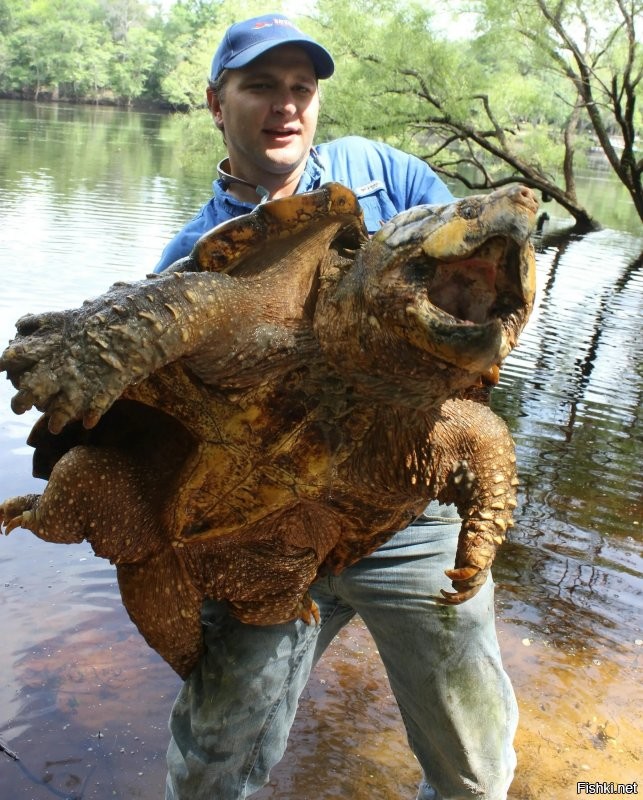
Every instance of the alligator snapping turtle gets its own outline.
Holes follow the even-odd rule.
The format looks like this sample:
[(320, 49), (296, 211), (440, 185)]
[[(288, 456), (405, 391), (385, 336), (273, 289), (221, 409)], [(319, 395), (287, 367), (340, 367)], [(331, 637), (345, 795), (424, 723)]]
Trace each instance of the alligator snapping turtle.
[(187, 676), (202, 651), (199, 612), (204, 597), (226, 599), (235, 617), (253, 624), (268, 624), (317, 615), (307, 591), (320, 570), (338, 571), (373, 550), (418, 515), (431, 497), (456, 504), (463, 521), (455, 566), (449, 573), (455, 592), (443, 592), (445, 603), (466, 601), (484, 583), (498, 545), (503, 541), (515, 502), (515, 455), (507, 427), (484, 404), (465, 398), (464, 391), (503, 361), (526, 322), (534, 297), (534, 256), (528, 240), (537, 206), (533, 193), (520, 185), (441, 206), (420, 206), (396, 216), (369, 241), (354, 194), (335, 183), (315, 192), (269, 202), (205, 235), (168, 273), (131, 284), (117, 283), (104, 295), (74, 310), (24, 316), (0, 363), (18, 391), (11, 404), (18, 414), (33, 406), (44, 412), (28, 440), (35, 447), (34, 475), (49, 479), (43, 494), (12, 498), (0, 510), (7, 533), (20, 525), (48, 542), (90, 542), (96, 554), (115, 563), (123, 602), (142, 635), (181, 676)]

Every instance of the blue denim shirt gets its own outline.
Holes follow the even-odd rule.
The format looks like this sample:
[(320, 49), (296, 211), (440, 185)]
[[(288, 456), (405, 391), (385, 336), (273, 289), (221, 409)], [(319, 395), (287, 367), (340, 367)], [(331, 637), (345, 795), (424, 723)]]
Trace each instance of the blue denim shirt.
[[(369, 233), (375, 233), (382, 224), (398, 213), (416, 205), (449, 203), (454, 198), (448, 188), (426, 163), (420, 159), (382, 143), (355, 136), (348, 136), (317, 146), (312, 149), (296, 193), (308, 192), (330, 181), (338, 182), (350, 188), (358, 197)], [(218, 224), (251, 211), (254, 206), (237, 199), (227, 192), (222, 179), (213, 182), (213, 196), (166, 246), (154, 272), (161, 272), (171, 264), (190, 253), (198, 238)]]

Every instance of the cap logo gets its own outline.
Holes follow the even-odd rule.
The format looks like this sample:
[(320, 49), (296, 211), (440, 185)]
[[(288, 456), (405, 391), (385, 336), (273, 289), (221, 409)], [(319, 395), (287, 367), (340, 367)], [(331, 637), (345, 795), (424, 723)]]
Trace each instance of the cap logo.
[(274, 26), (283, 26), (292, 28), (294, 30), (299, 31), (299, 29), (289, 20), (281, 18), (274, 18), (271, 22), (265, 21), (257, 21), (253, 27), (255, 29), (260, 29)]

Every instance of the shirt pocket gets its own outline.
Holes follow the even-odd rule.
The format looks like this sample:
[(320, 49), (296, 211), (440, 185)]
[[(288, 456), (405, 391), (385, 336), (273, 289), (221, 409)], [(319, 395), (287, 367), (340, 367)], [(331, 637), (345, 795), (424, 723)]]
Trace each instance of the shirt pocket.
[(383, 224), (389, 220), (398, 213), (398, 211), (387, 192), (384, 184), (380, 181), (372, 181), (370, 184), (353, 190), (357, 197), (364, 214), (365, 222), (369, 234), (373, 234), (377, 232)]

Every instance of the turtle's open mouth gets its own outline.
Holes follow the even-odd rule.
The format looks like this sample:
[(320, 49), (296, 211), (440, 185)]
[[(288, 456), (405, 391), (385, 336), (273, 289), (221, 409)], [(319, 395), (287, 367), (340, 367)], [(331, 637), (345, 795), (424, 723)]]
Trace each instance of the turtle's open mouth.
[(450, 258), (437, 258), (425, 253), (407, 263), (407, 276), (417, 291), (415, 303), (407, 307), (407, 313), (419, 322), (424, 333), (423, 347), (446, 361), (468, 369), (485, 369), (493, 363), (499, 363), (514, 345), (516, 336), (526, 320), (533, 301), (533, 252), (528, 242), (519, 244), (510, 236), (494, 235), (468, 253)]
[(427, 284), (424, 277), (426, 297), (436, 311), (441, 311), (450, 318), (451, 324), (484, 324), (494, 319), (504, 319), (512, 313), (524, 307), (527, 301), (526, 288), (522, 285), (520, 265), (522, 250), (512, 239), (495, 235), (466, 257), (451, 261), (433, 260), (429, 272), (433, 275)]

